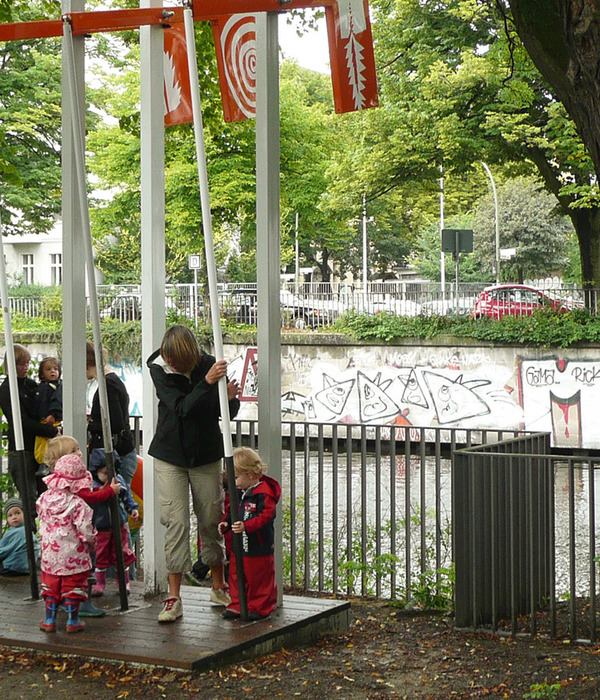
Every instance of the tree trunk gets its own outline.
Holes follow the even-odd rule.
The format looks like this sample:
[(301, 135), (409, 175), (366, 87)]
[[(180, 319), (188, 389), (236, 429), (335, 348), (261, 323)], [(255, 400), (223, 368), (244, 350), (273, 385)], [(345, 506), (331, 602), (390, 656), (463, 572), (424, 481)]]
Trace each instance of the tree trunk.
[[(576, 126), (579, 134), (590, 154), (598, 181), (600, 176), (600, 7), (595, 0), (508, 0), (518, 35), (537, 68), (552, 87)], [(579, 241), (583, 280), (586, 285), (600, 287), (600, 220), (597, 208), (588, 210), (578, 209), (567, 212), (575, 225)]]

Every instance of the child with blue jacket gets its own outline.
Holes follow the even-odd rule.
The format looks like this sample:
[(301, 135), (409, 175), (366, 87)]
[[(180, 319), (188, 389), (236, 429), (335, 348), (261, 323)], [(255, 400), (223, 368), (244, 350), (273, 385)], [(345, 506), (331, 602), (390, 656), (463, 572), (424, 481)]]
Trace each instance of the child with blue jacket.
[[(116, 551), (112, 528), (110, 504), (106, 501), (91, 504), (94, 512), (93, 522), (97, 532), (97, 541), (95, 571), (96, 583), (92, 590), (92, 595), (96, 597), (104, 595), (106, 581), (106, 570), (112, 566), (116, 566)], [(126, 590), (130, 590), (128, 567), (136, 561), (136, 557), (131, 548), (127, 520), (128, 513), (135, 521), (139, 516), (138, 506), (131, 493), (130, 488), (120, 475), (115, 476), (121, 487), (118, 498), (121, 538), (125, 569)], [(95, 449), (91, 452), (89, 469), (92, 475), (94, 483), (94, 491), (104, 488), (108, 481), (108, 471), (104, 449)]]
[[(9, 528), (0, 541), (0, 575), (9, 576), (17, 576), (29, 574), (29, 568), (24, 521), (23, 504), (19, 498), (11, 497), (4, 503), (4, 510)], [(40, 551), (39, 542), (34, 534), (34, 549), (37, 560)]]

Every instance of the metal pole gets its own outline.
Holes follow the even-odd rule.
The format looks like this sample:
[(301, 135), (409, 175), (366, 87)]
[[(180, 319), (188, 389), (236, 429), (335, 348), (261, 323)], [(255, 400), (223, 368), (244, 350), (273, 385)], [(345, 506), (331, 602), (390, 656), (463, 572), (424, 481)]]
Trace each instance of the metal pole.
[(368, 292), (367, 288), (368, 280), (368, 274), (367, 267), (368, 269), (367, 252), (367, 227), (366, 204), (366, 193), (363, 192), (362, 203), (363, 203), (362, 226), (362, 265), (363, 293), (364, 311), (368, 311)]
[[(192, 107), (202, 215), (211, 316), (216, 360), (224, 359), (224, 353), (218, 296), (216, 268), (205, 146), (199, 86), (193, 14), (189, 0), (184, 7), (184, 21), (192, 101)], [(227, 387), (227, 377), (222, 377), (218, 383), (219, 401), (221, 410), (225, 463), (228, 477), (230, 501), (230, 510), (232, 523), (239, 520), (239, 506), (235, 478), (232, 440)], [(233, 547), (237, 572), (240, 609), (241, 620), (247, 620), (248, 615), (242, 545), (242, 533), (233, 533)]]
[(498, 201), (495, 183), (489, 168), (485, 162), (481, 162), (482, 165), (490, 180), (493, 192), (495, 215), (495, 256), (496, 278), (496, 284), (500, 283), (500, 249), (499, 226)]
[[(444, 187), (443, 166), (440, 164), (440, 172), (441, 176), (439, 180), (440, 186), (440, 241), (444, 227)], [(446, 282), (445, 267), (445, 254), (443, 250), (441, 250), (440, 257), (440, 263), (441, 267), (440, 272), (440, 277), (442, 297), (442, 308), (445, 312), (445, 286)]]
[[(280, 231), (280, 147), (278, 15), (275, 11), (256, 14), (256, 240), (258, 315), (257, 331), (258, 361), (258, 434), (261, 457), (268, 466), (270, 474), (281, 483), (281, 350), (280, 277), (281, 252)], [(282, 520), (279, 516), (275, 521), (275, 569), (279, 606), (282, 601)]]
[[(78, 184), (79, 206), (82, 225), (82, 233), (90, 299), (91, 320), (93, 332), (95, 360), (105, 456), (109, 483), (115, 475), (112, 439), (102, 343), (99, 309), (96, 287), (95, 273), (88, 205), (84, 158), (85, 146), (83, 137), (76, 125), (80, 123), (72, 32), (68, 14), (63, 21), (67, 85), (74, 107), (72, 118), (73, 150)], [(119, 509), (116, 496), (109, 500), (117, 565), (117, 573), (121, 606), (122, 612), (129, 609), (125, 578), (125, 571), (121, 537), (121, 530)]]
[(25, 458), (24, 441), (16, 366), (8, 292), (3, 242), (2, 223), (0, 212), (0, 292), (4, 325), (6, 356), (6, 370), (8, 375), (13, 429), (18, 463), (16, 465), (22, 476), (22, 482), (24, 493), (20, 494), (23, 504), (26, 545), (29, 566), (31, 599), (39, 600), (39, 595), (32, 525), (35, 518), (35, 513), (31, 513), (30, 505), (33, 486)]
[(194, 322), (196, 331), (198, 327), (198, 272), (196, 268), (194, 270), (194, 317), (195, 321)]
[(295, 294), (298, 295), (299, 291), (299, 240), (298, 236), (299, 232), (299, 215), (297, 211), (295, 217)]

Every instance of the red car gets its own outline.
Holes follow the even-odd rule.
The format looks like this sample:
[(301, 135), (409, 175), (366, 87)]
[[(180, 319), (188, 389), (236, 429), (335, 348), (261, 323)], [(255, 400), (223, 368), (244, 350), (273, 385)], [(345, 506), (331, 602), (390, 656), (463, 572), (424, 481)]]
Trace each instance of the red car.
[(582, 306), (575, 302), (556, 299), (541, 291), (529, 286), (516, 284), (512, 285), (493, 285), (483, 290), (477, 297), (471, 314), (473, 318), (489, 317), (493, 319), (499, 319), (506, 315), (519, 316), (527, 316), (539, 310), (555, 310), (564, 312)]

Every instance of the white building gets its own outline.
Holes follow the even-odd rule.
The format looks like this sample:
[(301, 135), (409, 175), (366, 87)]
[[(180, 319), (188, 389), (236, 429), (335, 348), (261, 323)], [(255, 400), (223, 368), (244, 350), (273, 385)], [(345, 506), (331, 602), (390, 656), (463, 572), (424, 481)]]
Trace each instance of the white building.
[(10, 284), (18, 284), (20, 281), (25, 284), (37, 284), (47, 286), (54, 286), (62, 284), (62, 223), (58, 220), (49, 233), (30, 233), (5, 235), (3, 240), (7, 275)]

